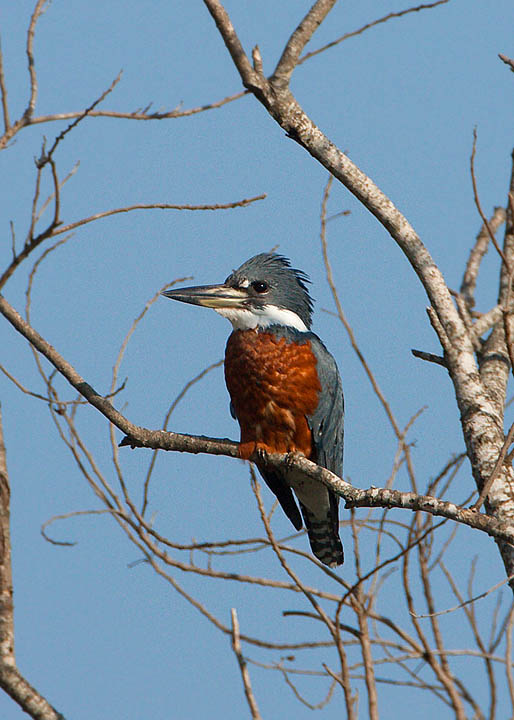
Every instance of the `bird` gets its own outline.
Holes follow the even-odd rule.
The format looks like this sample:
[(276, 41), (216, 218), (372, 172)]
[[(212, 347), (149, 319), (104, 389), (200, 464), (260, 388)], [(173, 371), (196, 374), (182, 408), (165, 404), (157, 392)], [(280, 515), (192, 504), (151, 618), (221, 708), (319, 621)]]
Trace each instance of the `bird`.
[(230, 412), (240, 425), (239, 457), (245, 460), (254, 459), (260, 473), (296, 530), (302, 530), (304, 521), (313, 555), (322, 563), (333, 569), (344, 562), (344, 553), (339, 534), (338, 497), (332, 490), (285, 464), (280, 470), (266, 466), (265, 453), (298, 453), (341, 477), (343, 464), (344, 402), (341, 377), (335, 360), (318, 336), (311, 331), (313, 303), (308, 287), (310, 280), (304, 272), (293, 268), (289, 259), (274, 252), (263, 252), (252, 257), (231, 273), (222, 284), (171, 289), (162, 293), (166, 298), (213, 309), (231, 322), (233, 329), (226, 346), (224, 364), (225, 381), (231, 399)]

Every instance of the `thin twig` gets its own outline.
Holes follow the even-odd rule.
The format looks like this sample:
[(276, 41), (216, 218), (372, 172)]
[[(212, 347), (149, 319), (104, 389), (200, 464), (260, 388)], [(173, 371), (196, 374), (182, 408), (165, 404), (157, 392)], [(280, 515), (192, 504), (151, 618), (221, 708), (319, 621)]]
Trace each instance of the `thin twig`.
[(264, 193), (257, 196), (228, 203), (202, 204), (195, 205), (185, 204), (181, 205), (177, 204), (162, 203), (136, 204), (120, 208), (118, 208), (98, 213), (58, 228), (51, 234), (54, 236), (67, 232), (73, 229), (97, 220), (117, 214), (139, 210), (150, 210), (155, 209), (193, 211), (202, 211), (206, 210), (210, 211), (231, 209), (239, 207), (244, 207), (254, 202), (265, 199), (268, 196)]
[(514, 72), (514, 60), (499, 52), (498, 56), (504, 63), (508, 65), (513, 72)]
[(447, 364), (446, 360), (442, 357), (428, 352), (422, 351), (415, 349), (410, 349), (413, 356), (431, 363), (437, 364), (447, 369)]
[(2, 47), (0, 42), (0, 90), (2, 106), (3, 117), (4, 123), (4, 131), (7, 132), (10, 126), (10, 121), (8, 104), (7, 93), (7, 86), (4, 72)]
[(251, 475), (251, 486), (257, 501), (258, 506), (262, 521), (265, 527), (266, 533), (273, 547), (273, 549), (281, 565), (297, 587), (301, 591), (312, 606), (315, 612), (324, 623), (335, 642), (338, 652), (341, 664), (341, 677), (336, 678), (343, 690), (345, 699), (345, 703), (349, 720), (354, 720), (353, 704), (349, 675), (345, 671), (347, 664), (346, 654), (342, 645), (339, 640), (339, 629), (335, 627), (334, 623), (329, 617), (310, 591), (301, 580), (286, 561), (282, 552), (276, 541), (264, 508), (260, 491), (260, 487), (256, 477), (252, 465), (250, 469)]
[(505, 663), (507, 682), (511, 704), (511, 710), (514, 714), (514, 680), (512, 668), (512, 637), (514, 625), (514, 606), (510, 612), (510, 613), (506, 629), (506, 640)]
[[(489, 233), (484, 223), (481, 228), (474, 245), (469, 255), (461, 285), (460, 290), (469, 308), (475, 307), (475, 291), (479, 269), (483, 258), (487, 251), (489, 243)], [(489, 225), (494, 234), (500, 227), (505, 221), (506, 217), (506, 210), (502, 207), (496, 207), (494, 211), (493, 215), (489, 221)]]
[(245, 695), (248, 703), (253, 720), (262, 720), (253, 692), (246, 661), (242, 654), (240, 638), (239, 624), (236, 609), (232, 607), (231, 612), (232, 636), (232, 649), (238, 661), (244, 688)]
[(319, 702), (315, 704), (307, 701), (301, 694), (298, 689), (291, 680), (289, 676), (291, 674), (314, 674), (324, 676), (322, 673), (310, 672), (305, 672), (294, 669), (285, 668), (281, 662), (277, 667), (282, 673), (284, 680), (295, 696), (300, 702), (311, 710), (319, 710), (324, 708), (329, 703), (333, 696), (337, 684), (333, 679), (330, 685), (325, 697)]
[[(169, 111), (151, 113), (147, 111), (138, 110), (131, 112), (124, 112), (108, 110), (94, 110), (89, 113), (89, 117), (101, 118), (122, 119), (141, 121), (162, 120), (189, 117), (199, 113), (215, 109), (222, 107), (228, 103), (238, 100), (249, 93), (245, 90), (233, 94), (215, 102), (203, 104), (199, 106), (185, 110), (174, 109)], [(71, 120), (80, 116), (83, 111), (72, 111), (68, 112), (32, 117), (30, 123), (32, 125), (50, 122), (66, 120)]]
[(356, 30), (349, 32), (316, 50), (307, 53), (300, 58), (297, 63), (298, 66), (315, 56), (339, 44), (348, 39), (359, 35), (370, 29), (388, 21), (394, 18), (399, 18), (413, 12), (417, 12), (426, 9), (431, 9), (439, 5), (446, 4), (450, 0), (438, 0), (434, 3), (424, 4), (397, 12), (392, 12), (382, 17), (368, 23)]
[(510, 428), (504, 443), (499, 454), (493, 470), (491, 474), (485, 483), (476, 502), (471, 507), (472, 510), (477, 510), (482, 506), (488, 495), (493, 483), (500, 473), (508, 450), (514, 439), (514, 422)]
[(44, 539), (51, 544), (66, 547), (72, 547), (78, 544), (76, 541), (59, 541), (49, 536), (46, 532), (46, 528), (58, 520), (62, 520), (76, 517), (85, 516), (109, 514), (118, 513), (118, 511), (113, 508), (104, 508), (106, 509), (88, 510), (74, 511), (67, 513), (55, 515), (48, 519), (40, 528), (40, 532)]
[[(166, 413), (162, 426), (162, 430), (167, 430), (170, 418), (179, 403), (185, 396), (190, 389), (192, 387), (210, 372), (223, 364), (223, 359), (216, 361), (205, 368), (193, 378), (187, 382), (171, 404)], [(148, 503), (149, 482), (153, 471), (159, 450), (157, 448), (153, 453), (145, 478), (143, 493), (143, 502), (141, 510), (141, 516), (145, 514)]]
[(470, 158), (470, 167), (473, 191), (475, 204), (487, 233), (497, 252), (500, 256), (509, 274), (511, 274), (510, 264), (503, 251), (498, 244), (493, 229), (482, 208), (478, 192), (475, 170), (475, 162), (477, 139), (477, 131), (474, 127), (473, 134), (473, 139), (472, 152)]
[(447, 614), (452, 613), (469, 605), (474, 603), (479, 600), (484, 598), (491, 594), (501, 587), (510, 582), (514, 576), (512, 577), (508, 577), (486, 590), (454, 606), (441, 611), (424, 614), (413, 614), (417, 619), (432, 618)]
[(4, 373), (13, 384), (20, 390), (24, 393), (48, 403), (52, 402), (50, 398), (39, 394), (28, 389), (9, 372), (4, 366), (0, 364), (0, 371)]
[[(39, 222), (46, 209), (55, 196), (55, 192), (51, 192), (46, 199), (41, 205), (37, 214), (36, 219), (36, 223)], [(59, 190), (73, 177), (79, 168), (80, 163), (78, 160), (75, 164), (65, 177), (59, 183)]]
[(59, 144), (69, 132), (70, 132), (83, 120), (112, 92), (121, 79), (122, 71), (120, 71), (109, 87), (96, 99), (71, 123), (63, 130), (59, 134), (55, 139), (53, 144), (48, 152), (41, 155), (41, 157), (38, 162), (42, 168), (52, 157)]
[(57, 227), (52, 224), (33, 239), (30, 234), (23, 250), (16, 256), (0, 277), (0, 289), (2, 288), (18, 266), (47, 238), (57, 236), (102, 218), (122, 213), (138, 210), (149, 210), (156, 209), (194, 211), (213, 210), (223, 210), (246, 206), (254, 202), (266, 198), (266, 193), (258, 196), (224, 204), (180, 205), (163, 203), (143, 204), (137, 204), (121, 208), (117, 208), (107, 211), (101, 212), (66, 225), (61, 225)]
[(334, 280), (331, 266), (328, 255), (328, 247), (326, 234), (327, 208), (333, 177), (330, 175), (324, 190), (321, 206), (321, 220), (320, 237), (327, 280), (337, 309), (337, 314), (349, 337), (352, 347), (358, 358), (371, 384), (373, 389), (385, 412), (397, 439), (401, 443), (405, 454), (407, 470), (412, 488), (416, 492), (416, 483), (410, 450), (404, 439), (401, 428), (392, 411), (390, 405), (380, 387), (357, 342), (353, 329), (347, 319), (342, 307)]
[(30, 79), (30, 96), (27, 107), (24, 113), (24, 117), (28, 121), (33, 114), (36, 103), (38, 87), (34, 56), (34, 40), (36, 25), (39, 18), (45, 9), (44, 6), (47, 0), (38, 0), (31, 18), (27, 34), (26, 52)]

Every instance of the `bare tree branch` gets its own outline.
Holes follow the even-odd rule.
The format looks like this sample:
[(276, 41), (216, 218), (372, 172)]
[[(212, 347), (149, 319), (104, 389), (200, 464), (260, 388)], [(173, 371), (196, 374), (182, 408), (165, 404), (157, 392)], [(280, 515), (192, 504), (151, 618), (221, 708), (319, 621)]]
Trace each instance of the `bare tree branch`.
[(249, 89), (256, 89), (261, 87), (261, 78), (251, 65), (241, 44), (229, 17), (221, 3), (210, 0), (205, 0), (205, 3), (215, 22), (235, 65), (239, 71), (244, 85)]
[(476, 338), (480, 338), (482, 336), (495, 325), (498, 321), (502, 319), (503, 311), (502, 307), (497, 304), (496, 306), (480, 317), (476, 320), (473, 326), (473, 330)]
[(38, 0), (31, 18), (27, 35), (26, 53), (27, 57), (30, 80), (30, 97), (24, 116), (29, 120), (35, 109), (38, 88), (35, 68), (34, 51), (34, 40), (36, 25), (39, 18), (44, 12), (47, 0)]
[[(26, 108), (23, 114), (14, 124), (6, 123), (5, 133), (0, 139), (0, 150), (4, 148), (12, 137), (23, 127), (29, 124), (35, 109), (38, 89), (37, 78), (35, 67), (34, 50), (34, 40), (36, 25), (38, 20), (45, 10), (45, 5), (48, 0), (37, 0), (34, 11), (33, 11), (27, 33), (26, 52), (30, 84), (30, 88), (29, 97)], [(4, 108), (4, 121), (6, 118), (5, 108), (7, 107), (7, 94), (5, 80), (2, 84), (2, 100)]]
[(273, 86), (284, 88), (288, 86), (293, 72), (297, 65), (302, 51), (316, 30), (323, 21), (335, 4), (336, 0), (317, 0), (290, 37), (272, 76), (269, 81)]
[[(89, 117), (99, 118), (124, 119), (140, 121), (162, 120), (189, 117), (207, 111), (220, 108), (229, 103), (239, 99), (248, 94), (248, 91), (244, 90), (226, 97), (221, 100), (184, 110), (174, 109), (169, 111), (155, 112), (151, 113), (146, 110), (136, 110), (132, 112), (125, 112), (109, 110), (96, 110), (89, 113)], [(32, 117), (29, 124), (33, 125), (63, 120), (71, 120), (80, 116), (83, 111), (72, 111), (70, 112)]]
[(57, 712), (35, 688), (30, 685), (17, 668), (14, 651), (13, 589), (12, 582), (10, 526), (10, 487), (7, 469), (5, 444), (3, 435), (1, 413), (0, 411), (0, 686), (24, 711), (28, 713), (36, 720), (64, 720), (63, 716)]
[(15, 256), (12, 261), (0, 277), (0, 290), (4, 285), (19, 265), (45, 240), (51, 237), (55, 237), (100, 219), (122, 213), (131, 212), (137, 210), (150, 210), (154, 209), (196, 211), (211, 210), (223, 210), (246, 206), (252, 203), (266, 198), (266, 193), (257, 196), (223, 204), (181, 205), (162, 203), (138, 204), (113, 209), (95, 214), (77, 221), (64, 225), (58, 225), (54, 222), (44, 231), (25, 245), (22, 251)]
[[(59, 353), (30, 326), (0, 294), (0, 311), (19, 332), (26, 337), (37, 350), (42, 353), (79, 393), (128, 437), (120, 444), (193, 453), (205, 453), (238, 457), (238, 442), (162, 431), (152, 431), (135, 425), (118, 412), (106, 398), (95, 391)], [(421, 511), (448, 518), (481, 530), (495, 537), (514, 543), (514, 529), (488, 516), (442, 501), (437, 498), (385, 489), (372, 488), (368, 491), (358, 490), (333, 474), (300, 456), (288, 455), (286, 461), (309, 476), (324, 483), (345, 499), (349, 505), (357, 507), (395, 507)], [(265, 460), (272, 466), (280, 467), (286, 459), (281, 455), (268, 455)]]
[[(372, 180), (367, 176), (323, 134), (302, 109), (284, 80), (290, 77), (289, 65), (277, 82), (260, 77), (257, 81), (228, 16), (219, 0), (204, 0), (241, 76), (244, 85), (252, 91), (286, 133), (327, 169), (335, 177), (372, 213), (388, 232), (403, 252), (418, 276), (431, 303), (430, 319), (443, 345), (449, 372), (454, 388), (461, 416), (462, 429), (476, 484), (479, 489), (491, 473), (503, 443), (503, 407), (492, 402), (490, 394), (481, 380), (475, 356), (475, 339), (458, 312), (442, 274), (425, 246), (409, 222)], [(501, 496), (501, 512), (504, 517), (514, 516), (514, 472), (502, 472), (500, 483), (510, 489)], [(508, 576), (514, 574), (514, 555), (506, 547), (500, 546)], [(318, 2), (312, 6), (311, 13), (328, 9), (324, 3)], [(312, 34), (309, 29), (300, 34), (300, 43)], [(286, 58), (294, 58), (293, 51)], [(493, 512), (500, 510), (498, 504)]]
[(88, 217), (60, 227), (53, 232), (52, 237), (72, 230), (76, 228), (94, 221), (117, 214), (139, 210), (161, 209), (168, 210), (201, 211), (206, 210), (220, 210), (233, 209), (239, 207), (244, 207), (254, 202), (265, 199), (268, 196), (264, 193), (257, 196), (227, 203), (188, 205), (182, 205), (163, 203), (135, 204), (121, 208), (117, 208), (92, 215)]
[[(317, 0), (287, 40), (273, 76), (265, 78), (263, 58), (257, 44), (248, 57), (227, 14), (218, 0), (205, 0), (244, 83), (292, 139), (330, 171), (321, 210), (321, 237), (327, 277), (340, 317), (396, 436), (389, 470), (375, 481), (383, 487), (357, 488), (299, 455), (255, 455), (255, 460), (321, 482), (345, 500), (350, 512), (343, 515), (342, 526), (351, 526), (354, 566), (338, 574), (320, 565), (296, 545), (298, 533), (277, 539), (270, 528), (274, 507), (265, 508), (257, 486), (255, 492), (267, 536), (226, 539), (166, 536), (171, 524), (154, 513), (148, 486), (158, 450), (239, 457), (238, 444), (230, 440), (165, 432), (171, 412), (189, 388), (208, 370), (189, 381), (170, 407), (161, 430), (141, 428), (118, 410), (123, 400), (109, 401), (124, 385), (114, 390), (122, 356), (133, 332), (155, 297), (149, 302), (132, 325), (114, 363), (112, 393), (102, 396), (30, 325), (31, 283), (42, 263), (73, 229), (108, 216), (140, 209), (218, 209), (243, 206), (264, 196), (223, 205), (134, 205), (112, 209), (63, 225), (59, 173), (53, 154), (65, 136), (84, 117), (114, 117), (146, 120), (181, 117), (217, 107), (248, 93), (243, 92), (199, 109), (152, 113), (149, 106), (129, 114), (99, 110), (96, 102), (84, 111), (35, 117), (37, 86), (33, 48), (36, 22), (46, 3), (38, 0), (27, 38), (31, 96), (22, 120), (10, 125), (6, 83), (0, 53), (0, 80), (5, 130), (4, 145), (24, 126), (60, 119), (75, 120), (40, 154), (25, 246), (18, 254), (12, 227), (12, 261), (1, 279), (5, 282), (34, 249), (47, 238), (60, 235), (63, 239), (42, 252), (29, 275), (25, 320), (0, 294), (0, 312), (31, 345), (44, 386), (38, 398), (47, 402), (50, 417), (83, 478), (101, 504), (100, 509), (62, 513), (47, 522), (83, 515), (105, 515), (116, 523), (136, 549), (138, 557), (130, 567), (145, 563), (208, 622), (232, 640), (252, 718), (260, 718), (248, 671), (250, 662), (281, 674), (300, 702), (313, 709), (328, 704), (336, 685), (343, 689), (346, 715), (350, 720), (358, 717), (358, 693), (367, 692), (367, 716), (379, 719), (379, 683), (418, 689), (460, 720), (472, 715), (478, 720), (487, 717), (477, 702), (488, 689), (471, 686), (465, 674), (456, 672), (463, 657), (484, 663), (483, 675), (489, 686), (489, 718), (500, 712), (495, 673), (499, 666), (512, 695), (511, 646), (512, 617), (500, 610), (499, 600), (493, 611), (488, 643), (475, 616), (472, 565), (467, 597), (461, 605), (468, 622), (472, 648), (459, 649), (439, 618), (436, 578), (443, 571), (456, 598), (465, 598), (455, 581), (463, 574), (462, 557), (449, 570), (444, 563), (460, 523), (489, 534), (501, 544), (506, 568), (514, 545), (514, 525), (508, 514), (513, 495), (509, 482), (511, 433), (504, 439), (504, 396), (492, 393), (495, 363), (504, 362), (509, 372), (514, 361), (509, 332), (513, 257), (511, 251), (513, 200), (506, 211), (497, 209), (488, 222), (493, 234), (507, 217), (499, 304), (483, 315), (472, 310), (480, 263), (491, 238), (485, 222), (469, 258), (460, 293), (450, 290), (415, 230), (382, 192), (311, 122), (288, 88), (296, 66), (347, 38), (390, 19), (448, 2), (443, 0), (390, 14), (301, 57), (304, 49), (336, 0)], [(475, 480), (485, 498), (490, 484), (505, 491), (506, 502), (486, 502), (487, 515), (467, 506), (475, 495), (469, 488), (470, 477), (461, 470), (465, 492), (453, 482), (464, 454), (446, 462), (438, 457), (435, 477), (416, 474), (407, 435), (419, 412), (406, 423), (398, 422), (376, 382), (342, 309), (328, 256), (326, 233), (330, 185), (335, 176), (376, 216), (408, 258), (430, 298), (429, 318), (443, 348), (444, 356), (415, 351), (419, 357), (445, 366), (454, 385)], [(296, 609), (283, 613), (295, 617), (291, 642), (241, 635), (235, 609), (228, 624), (211, 611), (209, 593), (190, 594), (176, 578), (182, 572), (202, 583), (236, 582), (243, 593), (274, 593), (273, 600), (292, 592)], [(82, 411), (83, 404), (92, 404), (110, 423), (113, 464), (107, 474), (81, 433), (79, 420), (89, 421), (90, 409)], [(140, 483), (123, 469), (127, 453), (118, 453), (115, 427), (126, 435), (119, 445), (155, 449)], [(274, 550), (286, 579), (243, 573), (238, 562)], [(323, 685), (323, 700), (318, 704), (307, 702), (303, 677), (318, 678)], [(384, 604), (382, 592), (393, 572), (402, 572), (397, 603)], [(12, 642), (4, 652), (4, 567), (0, 565), (0, 655), (12, 653)], [(252, 660), (247, 647), (271, 650), (275, 654), (269, 664)], [(79, 393), (78, 399), (60, 400), (61, 377)], [(313, 618), (329, 639), (313, 640), (301, 630), (311, 628)], [(276, 651), (306, 651), (299, 666), (292, 655), (276, 659)], [(304, 567), (316, 573), (317, 581), (306, 583), (298, 570)], [(0, 442), (0, 501), (3, 501), (4, 456)], [(411, 493), (394, 490), (406, 472)], [(497, 336), (489, 343), (479, 339), (492, 327)], [(46, 229), (37, 233), (44, 213), (52, 216)], [(4, 372), (23, 392), (29, 392), (11, 372)], [(51, 183), (51, 192), (42, 203), (45, 184)], [(305, 661), (313, 650), (327, 653)], [(368, 507), (367, 512), (353, 512), (356, 507)], [(335, 649), (340, 667), (333, 667)], [(58, 717), (53, 712), (33, 717)], [(0, 531), (4, 521), (0, 502)], [(391, 513), (394, 507), (410, 512)], [(0, 684), (4, 681), (0, 657)], [(443, 518), (434, 524), (431, 515)]]
[[(488, 226), (484, 222), (469, 256), (461, 285), (460, 291), (469, 307), (472, 308), (475, 303), (474, 297), (479, 269), (482, 260), (487, 251), (490, 237), (488, 227), (492, 231), (493, 235), (505, 221), (506, 217), (506, 210), (502, 207), (496, 207), (493, 215), (488, 222)], [(477, 333), (479, 336), (484, 333)]]
[(510, 68), (514, 73), (514, 60), (501, 53), (499, 53), (498, 57), (506, 64), (510, 67)]
[[(202, 112), (220, 108), (245, 96), (250, 91), (247, 90), (235, 93), (219, 100), (183, 110), (180, 105), (172, 110), (149, 112), (153, 103), (149, 103), (146, 107), (127, 112), (111, 110), (93, 110), (88, 113), (89, 117), (96, 118), (101, 117), (105, 118), (144, 121), (173, 119), (189, 117)], [(306, 61), (352, 37), (359, 35), (368, 30), (391, 19), (401, 17), (410, 13), (432, 8), (450, 1), (448, 0), (438, 0), (434, 3), (424, 4), (401, 11), (391, 13), (368, 23), (354, 31), (347, 33), (334, 41), (316, 50), (305, 55), (298, 60), (297, 65), (301, 65)], [(0, 150), (23, 127), (39, 124), (79, 118), (83, 114), (82, 110), (76, 111), (57, 113), (39, 116), (25, 116), (10, 132), (8, 137), (0, 138)], [(0, 90), (4, 107), (4, 120), (9, 117), (5, 113), (7, 106), (7, 90), (4, 82), (5, 92), (2, 92), (2, 83), (0, 78)], [(0, 75), (1, 77), (1, 55), (0, 53)], [(9, 121), (5, 129), (11, 128)]]

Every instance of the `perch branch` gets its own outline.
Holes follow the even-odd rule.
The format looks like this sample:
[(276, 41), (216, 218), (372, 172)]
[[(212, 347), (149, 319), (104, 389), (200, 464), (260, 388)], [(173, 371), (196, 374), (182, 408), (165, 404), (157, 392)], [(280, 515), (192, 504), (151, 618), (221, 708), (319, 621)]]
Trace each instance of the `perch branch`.
[[(203, 453), (238, 458), (238, 443), (230, 440), (183, 434), (159, 430), (155, 431), (135, 425), (126, 418), (103, 396), (96, 392), (62, 356), (23, 319), (4, 297), (0, 294), (0, 312), (56, 369), (85, 399), (127, 436), (119, 443), (123, 446), (141, 447), (191, 453)], [(374, 488), (359, 490), (327, 470), (301, 456), (273, 454), (266, 456), (266, 462), (272, 467), (280, 467), (286, 462), (306, 475), (326, 485), (343, 498), (350, 507), (393, 507), (425, 512), (454, 520), (487, 533), (492, 536), (514, 544), (514, 528), (486, 515), (440, 500), (436, 497), (419, 495), (413, 492), (403, 493), (395, 490)]]

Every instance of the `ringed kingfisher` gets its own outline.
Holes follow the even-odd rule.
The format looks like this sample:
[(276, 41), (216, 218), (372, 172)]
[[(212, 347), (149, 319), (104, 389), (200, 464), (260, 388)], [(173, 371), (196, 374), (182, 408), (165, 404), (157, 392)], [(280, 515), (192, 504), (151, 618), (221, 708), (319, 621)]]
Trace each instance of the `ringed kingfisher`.
[[(230, 274), (223, 284), (174, 289), (162, 293), (168, 298), (213, 309), (231, 322), (233, 329), (226, 346), (224, 367), (226, 384), (231, 398), (230, 411), (240, 426), (239, 456), (249, 460), (256, 450), (277, 453), (297, 452), (338, 475), (342, 476), (344, 403), (341, 380), (335, 360), (318, 337), (310, 331), (313, 305), (307, 286), (310, 281), (305, 273), (292, 267), (288, 259), (276, 253), (261, 253), (251, 258)], [(264, 457), (255, 461), (260, 473), (296, 529), (301, 530), (303, 516), (313, 554), (324, 564), (334, 568), (345, 560), (339, 535), (338, 497), (323, 485), (285, 466), (279, 470), (267, 468)], [(292, 489), (299, 502), (301, 514), (295, 501)]]

